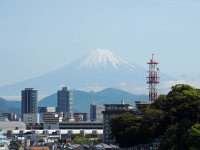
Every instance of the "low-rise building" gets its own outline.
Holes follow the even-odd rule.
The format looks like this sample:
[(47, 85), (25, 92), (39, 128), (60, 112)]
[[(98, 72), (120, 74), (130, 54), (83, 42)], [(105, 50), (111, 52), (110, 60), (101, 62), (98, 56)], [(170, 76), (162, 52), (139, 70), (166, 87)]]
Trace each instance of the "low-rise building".
[(38, 111), (40, 118), (40, 123), (43, 123), (43, 114), (49, 112), (56, 112), (56, 107), (38, 107)]
[(82, 121), (80, 122), (60, 122), (59, 125), (59, 129), (103, 129), (103, 122), (86, 122)]
[(83, 121), (83, 115), (81, 114), (74, 114), (73, 116), (74, 120), (80, 122), (78, 121)]
[(40, 123), (39, 114), (37, 113), (29, 113), (31, 114), (26, 113), (24, 114), (23, 115), (23, 122), (26, 124), (33, 124)]
[(9, 121), (18, 121), (17, 116), (17, 114), (11, 113), (3, 113), (2, 116), (6, 116), (7, 117)]
[(30, 147), (26, 147), (25, 150), (50, 150), (50, 147), (46, 146), (28, 146)]
[(4, 130), (0, 130), (0, 150), (8, 150), (7, 145), (7, 140), (6, 136), (2, 135), (4, 134)]
[(49, 113), (44, 113), (43, 115), (44, 129), (59, 129), (59, 122), (62, 122), (62, 117), (59, 117), (58, 113), (55, 113), (51, 112), (53, 113), (47, 112)]
[(26, 124), (24, 122), (16, 121), (7, 121), (5, 122), (0, 122), (0, 126), (1, 130), (6, 130), (4, 131), (11, 130), (26, 130)]
[(103, 105), (105, 106), (105, 111), (103, 111), (103, 137), (104, 143), (109, 144), (114, 144), (115, 142), (115, 140), (114, 139), (110, 139), (110, 135), (111, 131), (110, 132), (110, 127), (109, 123), (112, 118), (115, 117), (116, 117), (123, 113), (127, 112), (134, 113), (133, 106), (132, 104), (124, 104), (124, 102), (123, 100), (121, 104), (107, 104)]
[(89, 113), (74, 113), (74, 115), (80, 115), (78, 114), (83, 115), (83, 121), (89, 121)]
[(8, 120), (7, 116), (5, 116), (1, 115), (0, 118), (0, 122), (8, 121)]
[(27, 124), (26, 127), (27, 130), (34, 130), (32, 129), (36, 130), (40, 130), (44, 129), (43, 124), (44, 123), (37, 123), (35, 124)]
[(52, 112), (56, 112), (56, 107), (38, 107), (38, 113)]
[(146, 101), (135, 101), (136, 106), (136, 110), (140, 111), (140, 113), (143, 109), (148, 108), (146, 107), (150, 104)]

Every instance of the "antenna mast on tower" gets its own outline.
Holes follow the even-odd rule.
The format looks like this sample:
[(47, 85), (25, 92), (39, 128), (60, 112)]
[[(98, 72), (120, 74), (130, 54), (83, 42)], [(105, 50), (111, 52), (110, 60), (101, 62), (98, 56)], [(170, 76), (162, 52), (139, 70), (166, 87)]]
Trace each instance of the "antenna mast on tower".
[(157, 87), (160, 82), (159, 83), (159, 79), (160, 77), (158, 76), (159, 68), (156, 66), (160, 63), (158, 61), (157, 63), (154, 59), (154, 54), (152, 54), (152, 59), (149, 60), (151, 61), (146, 64), (149, 64), (149, 76), (146, 78), (148, 79), (147, 84), (149, 84), (149, 99), (150, 103), (155, 101), (157, 98), (157, 92), (158, 88)]

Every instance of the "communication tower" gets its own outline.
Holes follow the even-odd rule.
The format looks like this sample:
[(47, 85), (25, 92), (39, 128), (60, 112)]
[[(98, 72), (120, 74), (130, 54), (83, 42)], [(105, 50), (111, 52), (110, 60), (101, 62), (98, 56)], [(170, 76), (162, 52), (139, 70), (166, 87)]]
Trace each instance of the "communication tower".
[(147, 78), (147, 84), (149, 84), (149, 99), (150, 103), (153, 102), (157, 99), (157, 93), (158, 87), (157, 89), (159, 82), (160, 84), (159, 79), (160, 77), (158, 76), (159, 68), (156, 66), (160, 63), (158, 61), (157, 63), (154, 59), (154, 54), (152, 54), (152, 59), (149, 60), (151, 61), (146, 64), (149, 64), (149, 76)]

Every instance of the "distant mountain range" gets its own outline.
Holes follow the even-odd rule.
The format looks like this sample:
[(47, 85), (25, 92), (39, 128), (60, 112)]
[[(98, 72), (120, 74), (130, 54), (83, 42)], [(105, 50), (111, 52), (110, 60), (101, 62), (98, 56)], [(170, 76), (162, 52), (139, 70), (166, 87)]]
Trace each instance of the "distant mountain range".
[(5, 113), (10, 112), (11, 112), (15, 113), (19, 115), (21, 112), (21, 102), (19, 101), (7, 101), (7, 100), (0, 97), (0, 114), (7, 112)]
[[(122, 99), (124, 99), (126, 104), (135, 104), (135, 101), (141, 101), (148, 100), (148, 96), (146, 95), (136, 95), (126, 92), (122, 90), (112, 88), (108, 88), (99, 92), (86, 92), (77, 90), (73, 90), (73, 97), (74, 101), (73, 106), (74, 112), (89, 112), (90, 108), (90, 104), (93, 103), (100, 105), (107, 104), (119, 104)], [(19, 114), (20, 114), (21, 110), (21, 102), (19, 101), (8, 101), (2, 98), (0, 98), (0, 113), (7, 112), (13, 112)], [(57, 94), (55, 93), (45, 98), (40, 101), (39, 102), (38, 106), (47, 106), (56, 107), (57, 105)]]
[[(35, 78), (14, 84), (1, 87), (0, 86), (0, 90), (1, 96), (15, 96), (20, 95), (20, 91), (25, 88), (29, 88), (32, 87), (38, 90), (41, 95), (52, 93), (59, 89), (63, 86), (68, 86), (72, 89), (76, 89), (92, 87), (104, 87), (102, 88), (114, 87), (123, 83), (123, 87), (126, 87), (126, 83), (129, 84), (140, 87), (144, 87), (147, 86), (146, 83), (147, 70), (146, 69), (135, 64), (133, 64), (125, 60), (111, 52), (107, 50), (98, 49), (83, 56), (71, 63), (67, 65), (62, 68), (46, 74)], [(161, 78), (161, 82), (166, 81), (173, 80), (173, 78), (161, 73), (160, 74)], [(145, 62), (148, 60), (144, 60), (144, 64)]]
[[(125, 103), (130, 104), (135, 104), (135, 101), (141, 101), (148, 100), (148, 96), (146, 95), (136, 95), (126, 92), (122, 90), (110, 88), (108, 88), (99, 92), (85, 92), (77, 90), (73, 90), (74, 100), (73, 106), (74, 112), (89, 112), (90, 108), (90, 104), (94, 103), (99, 105), (108, 104), (119, 104), (123, 98), (125, 101)], [(55, 93), (45, 98), (39, 102), (39, 106), (56, 106), (57, 104), (57, 94)]]

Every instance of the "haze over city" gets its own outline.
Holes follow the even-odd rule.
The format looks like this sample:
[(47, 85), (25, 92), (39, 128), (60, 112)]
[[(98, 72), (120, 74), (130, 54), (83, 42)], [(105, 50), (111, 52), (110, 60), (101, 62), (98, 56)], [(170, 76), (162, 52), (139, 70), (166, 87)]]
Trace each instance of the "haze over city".
[(58, 0), (0, 0), (0, 127), (0, 150), (84, 150), (161, 150), (196, 150), (200, 148), (200, 71), (198, 67), (200, 52), (200, 21), (199, 17), (200, 11), (200, 0)]
[[(57, 2), (53, 1), (27, 1), (23, 0), (17, 1), (10, 1), (2, 0), (0, 3), (0, 22), (1, 26), (0, 31), (0, 53), (0, 64), (1, 72), (0, 79), (1, 87), (7, 85), (34, 78), (53, 71), (63, 67), (89, 52), (99, 48), (109, 50), (124, 59), (132, 63), (148, 69), (147, 63), (151, 57), (151, 53), (155, 53), (155, 59), (160, 62), (159, 66), (161, 72), (175, 79), (175, 81), (169, 81), (160, 87), (169, 88), (176, 83), (188, 83), (199, 88), (199, 80), (200, 72), (197, 68), (197, 63), (199, 59), (199, 42), (200, 30), (199, 28), (200, 22), (198, 18), (200, 2), (196, 0), (149, 0), (135, 1), (129, 0), (125, 2), (120, 0), (100, 1), (91, 1), (87, 0), (83, 1), (62, 1)], [(144, 77), (144, 85), (146, 81)], [(9, 96), (1, 94), (3, 96)]]

